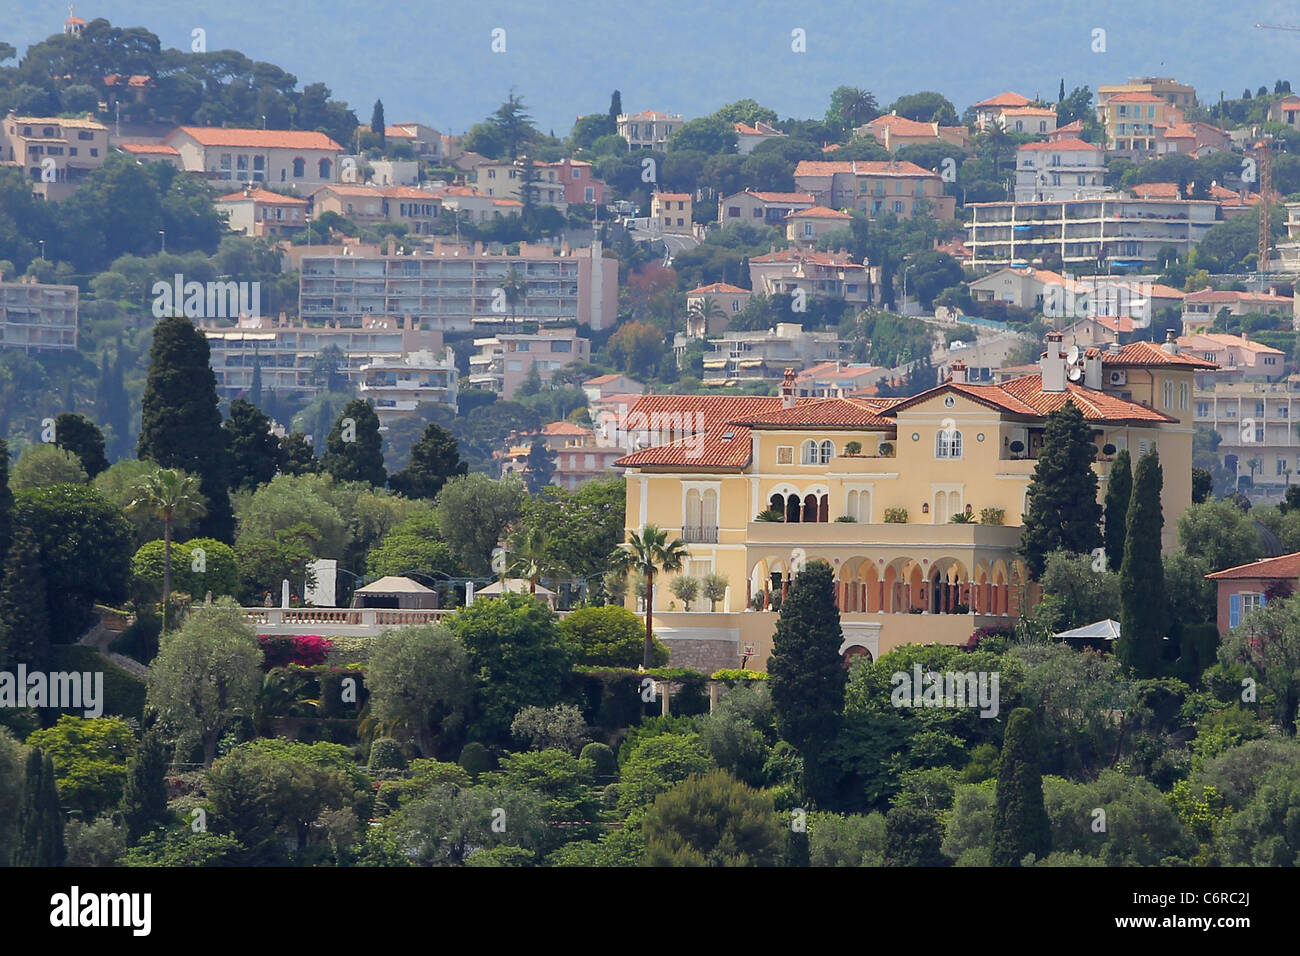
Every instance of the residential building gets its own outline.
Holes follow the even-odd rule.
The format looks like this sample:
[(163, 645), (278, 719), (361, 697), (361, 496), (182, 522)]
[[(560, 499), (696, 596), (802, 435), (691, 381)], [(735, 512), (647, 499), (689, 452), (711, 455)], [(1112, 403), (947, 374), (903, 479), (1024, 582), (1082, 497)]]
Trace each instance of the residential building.
[(409, 352), (399, 358), (379, 358), (366, 363), (360, 367), (359, 397), (370, 401), (374, 407), (382, 429), (402, 418), (413, 414), (421, 404), (442, 404), (455, 410), (458, 392), (458, 376), (453, 349), (448, 347), (439, 351), (425, 349)]
[(518, 199), (494, 197), (469, 186), (451, 186), (434, 191), (444, 209), (454, 212), (463, 222), (476, 223), (491, 222), (496, 215), (505, 218), (522, 215), (523, 205)]
[(1137, 158), (1153, 155), (1157, 152), (1157, 127), (1180, 124), (1184, 121), (1181, 109), (1170, 104), (1165, 98), (1150, 92), (1116, 92), (1097, 104), (1097, 118), (1105, 130), (1107, 150)]
[[(744, 311), (753, 295), (752, 291), (723, 282), (716, 282), (690, 290), (685, 294), (687, 311), (686, 322), (686, 336), (698, 338), (722, 332), (728, 327), (730, 318)], [(711, 314), (710, 303), (721, 311), (721, 315)]]
[(323, 132), (180, 126), (163, 140), (179, 152), (185, 170), (198, 173), (212, 181), (264, 183), (297, 187), (339, 182), (339, 161), (344, 149)]
[(402, 186), (417, 187), (420, 182), (419, 174), (420, 162), (416, 160), (371, 159), (365, 161), (370, 168), (369, 181), (378, 186)]
[(1020, 202), (1051, 201), (1097, 198), (1109, 192), (1104, 180), (1107, 172), (1104, 149), (1077, 138), (1025, 144), (1016, 150), (1015, 201)]
[(1211, 201), (1102, 198), (1031, 203), (998, 202), (969, 204), (968, 243), (974, 254), (973, 266), (976, 270), (1031, 263), (1050, 251), (1058, 253), (1066, 266), (1095, 268), (1099, 265), (1133, 270), (1157, 266), (1161, 249), (1172, 247), (1179, 256), (1186, 256), (1216, 222), (1217, 204)]
[(447, 158), (444, 146), (444, 136), (434, 128), (417, 122), (392, 124), (385, 127), (386, 140), (409, 143), (419, 158), (436, 163)]
[(953, 219), (955, 214), (955, 198), (944, 194), (944, 185), (941, 176), (910, 162), (896, 161), (826, 161), (804, 160), (797, 165), (794, 176), (796, 186), (800, 191), (813, 194), (816, 204), (839, 210), (856, 209), (873, 217), (882, 213), (892, 213), (906, 219), (921, 212), (939, 219)]
[(882, 378), (888, 376), (888, 369), (863, 363), (847, 363), (841, 360), (817, 363), (797, 373), (795, 377), (795, 393), (797, 398), (845, 398), (858, 391), (876, 384)]
[(754, 292), (772, 295), (783, 293), (795, 296), (837, 298), (855, 307), (865, 307), (873, 302), (873, 288), (880, 280), (879, 268), (853, 262), (846, 253), (818, 252), (794, 247), (750, 258), (749, 265), (751, 287)]
[(1219, 152), (1231, 150), (1232, 143), (1228, 133), (1209, 124), (1200, 122), (1156, 125), (1156, 155), (1163, 155), (1176, 153), (1190, 155), (1197, 158)]
[[(654, 589), (656, 633), (670, 647), (673, 665), (710, 669), (736, 665), (742, 654), (761, 670), (766, 666), (777, 615), (770, 610), (802, 563), (820, 558), (832, 566), (843, 638), (839, 653), (879, 655), (907, 643), (964, 644), (977, 627), (1006, 623), (1039, 600), (1018, 551), (1023, 516), (1048, 414), (1070, 400), (1081, 410), (1097, 445), (1098, 502), (1104, 498), (1112, 456), (1123, 447), (1138, 455), (1158, 447), (1164, 469), (1162, 547), (1168, 554), (1177, 548), (1177, 521), (1191, 502), (1192, 429), (1188, 402), (1193, 371), (1205, 364), (1146, 341), (1087, 356), (1080, 381), (1070, 381), (1059, 335), (1052, 333), (1036, 373), (996, 385), (970, 385), (959, 362), (950, 381), (909, 399), (797, 399), (793, 371), (781, 385), (781, 398), (648, 395), (630, 413), (646, 427), (631, 441), (636, 450), (615, 463), (627, 470), (627, 531), (653, 525), (685, 540), (688, 552), (682, 574), (720, 573), (731, 586), (717, 613), (669, 611), (671, 575)], [(979, 523), (953, 523), (958, 514), (974, 514)], [(766, 512), (778, 512), (785, 520), (756, 520)]]
[(787, 367), (797, 370), (823, 362), (837, 360), (841, 350), (837, 332), (806, 332), (799, 323), (778, 323), (773, 329), (757, 331), (730, 331), (707, 343), (712, 346), (712, 351), (705, 352), (703, 363), (704, 373), (703, 384), (707, 386), (729, 386), (748, 381), (780, 381)]
[(405, 225), (410, 236), (432, 235), (441, 216), (444, 198), (438, 191), (424, 190), (409, 186), (392, 186), (331, 184), (317, 188), (311, 195), (312, 213), (316, 217), (327, 212), (333, 212), (350, 220), (362, 227), (372, 227), (380, 223), (391, 223)]
[(19, 167), (31, 182), (34, 195), (39, 198), (56, 201), (70, 196), (92, 171), (103, 165), (108, 152), (108, 129), (89, 114), (84, 118), (64, 118), (20, 116), (11, 111), (0, 124), (0, 165)]
[(0, 281), (0, 349), (33, 350), (77, 350), (79, 289), (74, 285), (43, 284), (25, 280), (14, 282)]
[(1154, 95), (1170, 105), (1182, 109), (1195, 105), (1197, 101), (1195, 88), (1189, 85), (1180, 83), (1171, 78), (1157, 77), (1131, 78), (1126, 84), (1105, 84), (1098, 87), (1097, 101), (1099, 107), (1115, 96), (1128, 93), (1142, 93)]
[(1029, 98), (1014, 92), (1008, 91), (974, 104), (971, 108), (975, 114), (975, 124), (977, 129), (983, 130), (996, 123), (1005, 109), (1029, 107), (1033, 101)]
[(1181, 350), (1215, 364), (1217, 369), (1197, 374), (1196, 391), (1212, 390), (1220, 384), (1252, 380), (1269, 382), (1280, 380), (1287, 372), (1286, 352), (1250, 339), (1248, 334), (1236, 335), (1216, 333), (1197, 333), (1178, 337), (1177, 341)]
[(621, 114), (616, 117), (617, 134), (627, 141), (630, 149), (651, 149), (661, 151), (665, 150), (672, 135), (684, 124), (682, 114), (669, 114), (651, 110), (630, 114)]
[(815, 245), (824, 235), (849, 228), (852, 218), (849, 214), (821, 206), (816, 206), (791, 213), (786, 218), (786, 236), (789, 241), (811, 245)]
[(1250, 612), (1266, 606), (1270, 600), (1282, 600), (1294, 594), (1300, 575), (1300, 553), (1292, 553), (1264, 559), (1205, 575), (1215, 585), (1217, 614), (1216, 621), (1220, 637), (1225, 640), (1242, 622)]
[(1187, 295), (1184, 300), (1183, 325), (1184, 335), (1207, 331), (1221, 312), (1225, 310), (1231, 315), (1261, 314), (1295, 316), (1295, 298), (1278, 295), (1273, 292), (1250, 292), (1207, 288)]
[(1215, 430), (1222, 438), (1214, 451), (1226, 468), (1243, 481), (1249, 476), (1251, 485), (1266, 495), (1282, 493), (1293, 475), (1300, 475), (1300, 441), (1296, 432), (1296, 423), (1300, 416), (1300, 376), (1289, 376), (1279, 381), (1242, 380), (1234, 382), (1214, 382), (1209, 389), (1198, 389), (1195, 395), (1196, 424)]
[(1268, 118), (1270, 122), (1286, 124), (1294, 129), (1300, 129), (1300, 96), (1289, 95), (1282, 98), (1271, 101), (1268, 107)]
[(583, 381), (582, 387), (588, 398), (589, 402), (596, 402), (614, 395), (624, 396), (642, 394), (645, 390), (644, 384), (622, 373), (609, 373)]
[[(566, 190), (567, 184), (563, 178), (564, 169), (558, 164), (549, 164), (536, 160), (521, 159), (488, 161), (477, 166), (474, 171), (477, 186), (480, 191), (494, 197), (511, 199), (523, 202), (525, 187), (532, 191), (532, 201), (538, 205), (551, 207), (563, 212), (567, 209)], [(531, 183), (524, 182), (531, 162), (533, 179)]]
[(607, 184), (594, 176), (594, 168), (590, 162), (565, 157), (558, 161), (547, 165), (548, 170), (556, 172), (559, 181), (563, 183), (564, 189), (563, 201), (568, 204), (603, 205), (607, 198)]
[(116, 142), (115, 147), (121, 150), (134, 158), (139, 162), (166, 162), (179, 169), (183, 169), (183, 163), (179, 152), (173, 147), (161, 144)]
[(969, 141), (969, 130), (963, 126), (943, 126), (935, 122), (919, 122), (891, 113), (873, 119), (853, 130), (854, 136), (874, 138), (877, 143), (892, 153), (904, 146), (946, 143), (965, 149)]
[(691, 193), (682, 193), (654, 192), (651, 201), (651, 226), (664, 233), (692, 235), (694, 231), (692, 219), (693, 206)]
[(443, 344), (441, 332), (416, 320), (385, 317), (368, 318), (363, 325), (344, 328), (336, 324), (310, 325), (301, 320), (291, 324), (282, 313), (277, 322), (268, 316), (240, 316), (234, 326), (220, 325), (214, 320), (200, 320), (200, 327), (207, 339), (218, 390), (223, 399), (244, 396), (252, 386), (255, 366), (261, 366), (262, 389), (299, 397), (311, 397), (324, 387), (313, 369), (318, 356), (332, 346), (344, 354), (344, 371), (354, 387), (361, 384), (364, 366), (383, 361), (398, 362), (410, 354), (422, 351), (441, 353)]
[(233, 231), (252, 237), (275, 237), (288, 235), (304, 228), (309, 205), (308, 200), (276, 193), (263, 189), (246, 188), (244, 190), (222, 196), (213, 201), (216, 211), (227, 214), (227, 225)]
[(718, 202), (719, 225), (724, 228), (741, 222), (762, 227), (784, 227), (788, 216), (792, 213), (808, 209), (815, 205), (815, 201), (810, 194), (798, 192), (793, 193), (746, 190), (721, 198)]
[(737, 136), (738, 154), (743, 155), (750, 155), (758, 145), (771, 140), (783, 138), (787, 135), (764, 121), (756, 121), (753, 125), (737, 122), (733, 124)]
[(551, 481), (553, 485), (573, 491), (586, 482), (595, 478), (608, 477), (615, 473), (614, 462), (626, 452), (622, 449), (601, 445), (593, 430), (567, 421), (549, 423), (542, 428), (539, 436), (546, 448), (553, 453), (554, 469)]
[(555, 372), (574, 362), (590, 362), (590, 342), (571, 327), (558, 329), (540, 329), (535, 333), (499, 333), (491, 337), (474, 339), (474, 346), (480, 350), (470, 358), (471, 373), (465, 381), (465, 386), (495, 392), (504, 400), (511, 400), (534, 366), (542, 382), (547, 383)]
[(995, 116), (995, 122), (1008, 133), (1037, 135), (1051, 135), (1057, 128), (1057, 115), (1055, 109), (1028, 105), (1019, 107), (1005, 107)]
[[(414, 316), (424, 325), (454, 332), (521, 322), (554, 323), (573, 321), (597, 331), (615, 323), (617, 315), (617, 259), (604, 256), (599, 240), (584, 248), (536, 246), (520, 242), (518, 255), (488, 253), (481, 243), (472, 247), (436, 242), (412, 255), (359, 256), (355, 255), (302, 256), (298, 313), (307, 319), (356, 326), (370, 315)], [(506, 298), (503, 285), (513, 270), (526, 284), (522, 298), (512, 305)]]

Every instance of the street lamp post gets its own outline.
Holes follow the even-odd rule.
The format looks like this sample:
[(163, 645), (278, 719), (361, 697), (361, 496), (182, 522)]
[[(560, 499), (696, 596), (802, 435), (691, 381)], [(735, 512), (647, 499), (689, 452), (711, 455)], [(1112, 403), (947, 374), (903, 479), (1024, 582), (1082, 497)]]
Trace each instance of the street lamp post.
[(907, 264), (903, 271), (903, 294), (902, 303), (900, 311), (903, 316), (906, 316), (907, 294), (907, 275), (910, 269), (914, 267), (914, 263)]
[(160, 245), (161, 253), (165, 255), (165, 230), (159, 230), (160, 240)]

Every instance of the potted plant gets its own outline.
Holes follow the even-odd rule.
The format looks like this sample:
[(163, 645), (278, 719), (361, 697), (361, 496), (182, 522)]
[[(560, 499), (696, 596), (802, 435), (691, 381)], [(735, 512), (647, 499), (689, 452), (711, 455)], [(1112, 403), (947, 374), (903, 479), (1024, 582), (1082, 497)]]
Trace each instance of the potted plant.
[(894, 453), (894, 446), (892, 442), (885, 441), (887, 442), (881, 442), (878, 447), (878, 453), (879, 457), (893, 457)]
[(862, 449), (862, 445), (860, 441), (853, 440), (846, 443), (844, 447), (844, 455), (849, 456), (860, 456)]
[(850, 515), (840, 515), (835, 520), (836, 522), (851, 523), (856, 523), (857, 519)]
[(757, 514), (754, 520), (757, 522), (784, 522), (784, 513), (778, 510), (772, 509), (767, 509)]
[(886, 508), (884, 511), (884, 523), (908, 523), (908, 512), (906, 508)]
[(980, 510), (980, 523), (988, 525), (1003, 525), (1005, 518), (1005, 509), (993, 507), (985, 507)]

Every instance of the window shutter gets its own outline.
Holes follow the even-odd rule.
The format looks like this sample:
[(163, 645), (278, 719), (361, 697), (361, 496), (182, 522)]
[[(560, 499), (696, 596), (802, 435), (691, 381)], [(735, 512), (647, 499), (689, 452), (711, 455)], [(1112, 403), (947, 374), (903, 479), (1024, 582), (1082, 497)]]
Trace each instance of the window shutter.
[(1239, 625), (1242, 614), (1242, 598), (1240, 593), (1234, 593), (1229, 596), (1229, 623), (1230, 629), (1235, 628)]

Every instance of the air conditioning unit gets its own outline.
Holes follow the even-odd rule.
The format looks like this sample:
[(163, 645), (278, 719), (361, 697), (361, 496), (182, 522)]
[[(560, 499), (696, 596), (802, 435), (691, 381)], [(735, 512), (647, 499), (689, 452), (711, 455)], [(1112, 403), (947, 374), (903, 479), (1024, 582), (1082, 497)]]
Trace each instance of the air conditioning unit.
[(1109, 373), (1109, 384), (1113, 386), (1122, 386), (1127, 384), (1127, 375), (1126, 371), (1120, 370), (1114, 370)]

